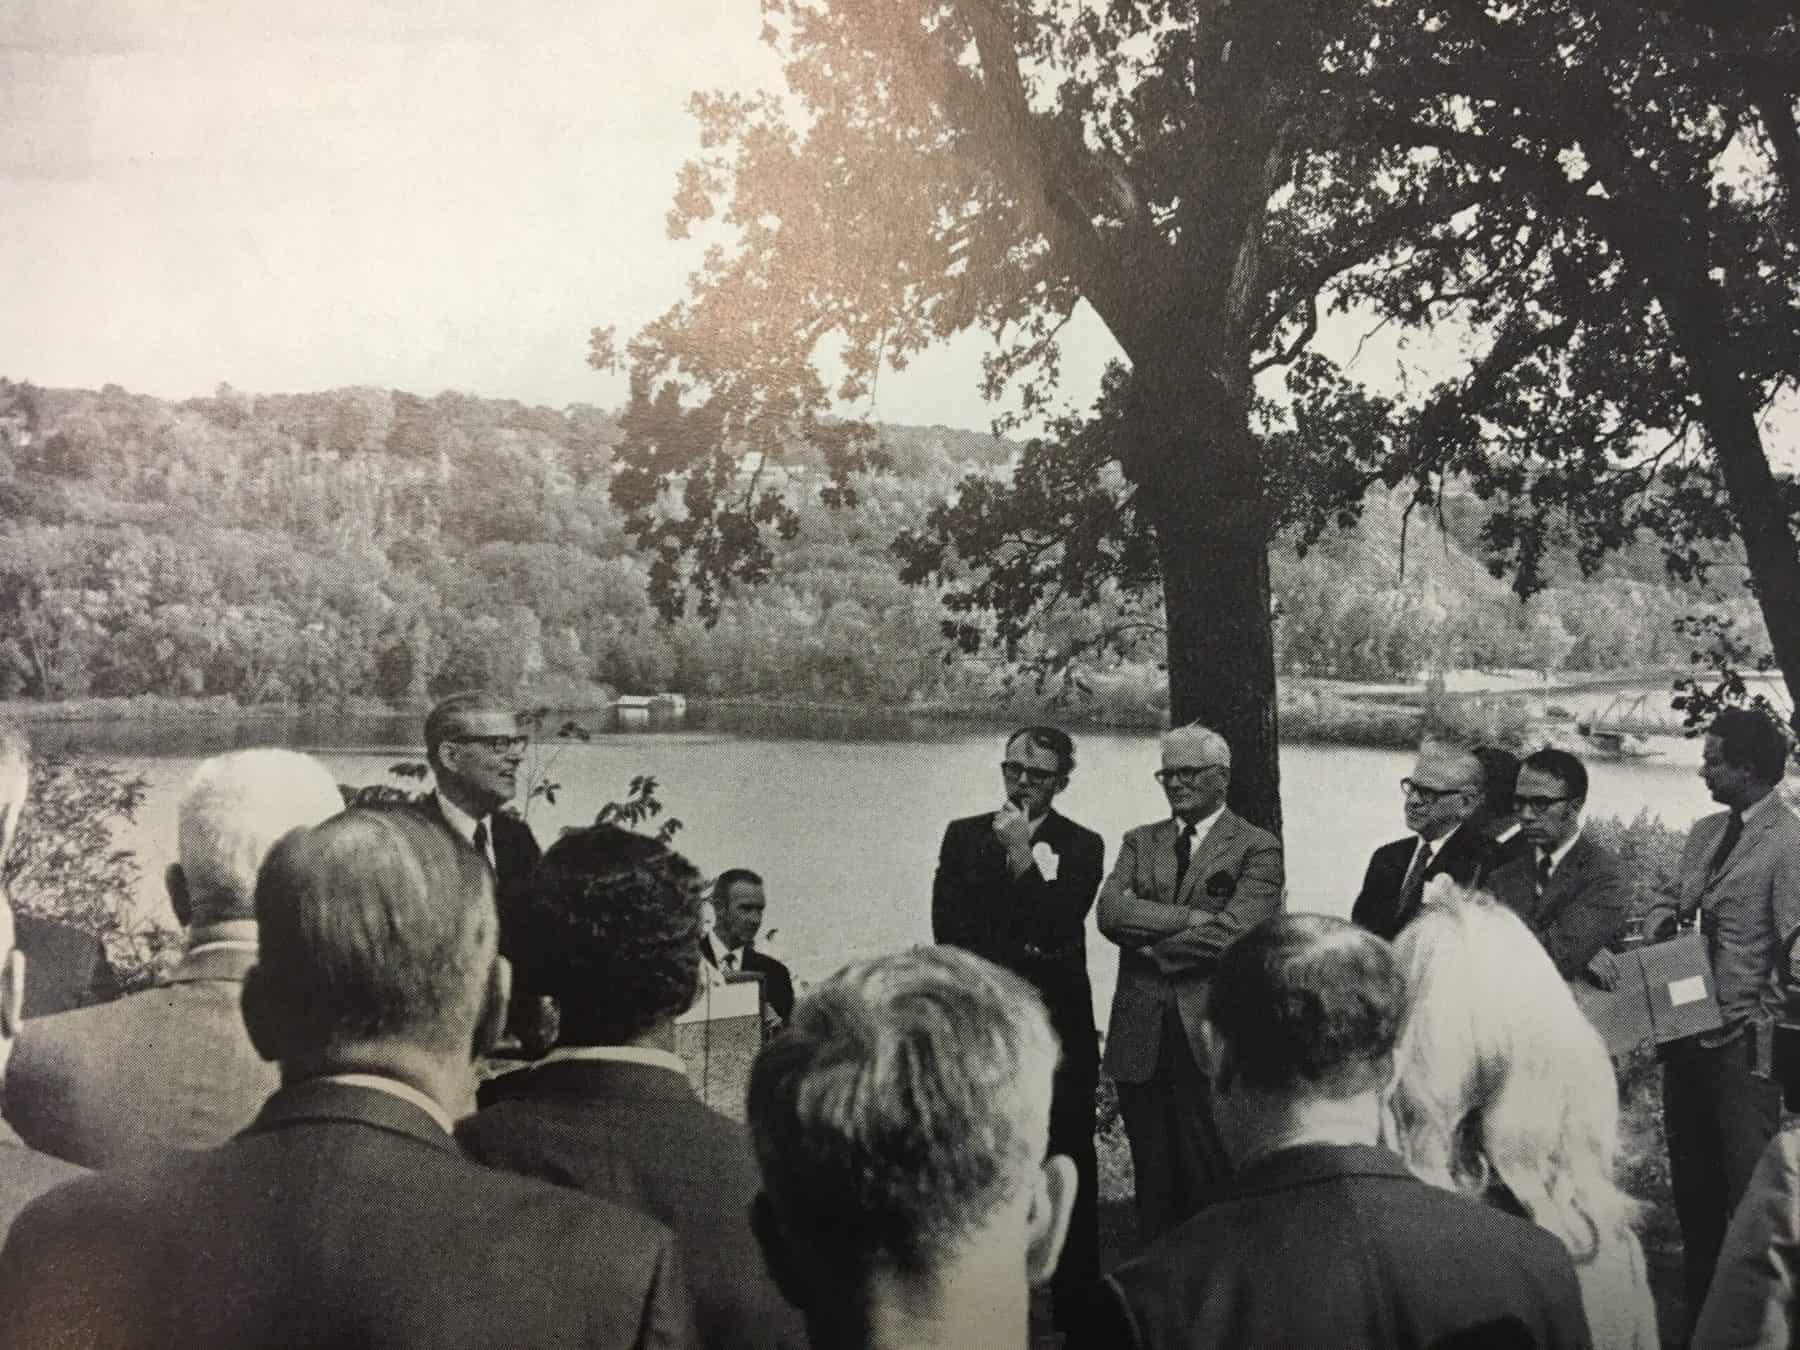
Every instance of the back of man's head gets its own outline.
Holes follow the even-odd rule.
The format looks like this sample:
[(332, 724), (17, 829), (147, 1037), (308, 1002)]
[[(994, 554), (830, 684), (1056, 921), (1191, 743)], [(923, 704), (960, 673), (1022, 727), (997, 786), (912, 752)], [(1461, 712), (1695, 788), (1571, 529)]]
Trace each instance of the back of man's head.
[(681, 856), (655, 840), (608, 824), (564, 834), (546, 853), (534, 878), (521, 952), (520, 982), (534, 993), (555, 997), (560, 1014), (560, 1042), (575, 1045), (624, 1045), (674, 1018), (692, 1006), (698, 988), (700, 915), (696, 870)]
[(774, 1222), (791, 1248), (801, 1247), (820, 1287), (885, 1271), (916, 1279), (943, 1267), (980, 1234), (993, 1213), (1035, 1186), (1046, 1154), (1051, 1082), (1059, 1050), (1037, 993), (1014, 975), (959, 949), (922, 948), (854, 963), (813, 989), (799, 1002), (784, 1034), (764, 1048), (752, 1070), (747, 1109), (764, 1188), (762, 1223)]
[(1785, 730), (1773, 717), (1760, 710), (1747, 708), (1727, 708), (1719, 713), (1707, 727), (1706, 735), (1717, 738), (1725, 763), (1750, 771), (1759, 782), (1772, 785), (1784, 778), (1791, 751), (1791, 743)]
[(1207, 1019), (1229, 1058), (1233, 1082), (1267, 1097), (1292, 1101), (1346, 1099), (1383, 1088), (1391, 1077), (1394, 1048), (1405, 1008), (1402, 976), (1387, 942), (1344, 920), (1313, 914), (1279, 915), (1255, 927), (1226, 951), (1212, 979)]
[(343, 799), (329, 771), (313, 757), (286, 749), (260, 748), (222, 754), (203, 761), (187, 783), (179, 808), (178, 845), (180, 877), (169, 878), (179, 917), (184, 923), (201, 924), (253, 918), (257, 872), (274, 843), (296, 828), (317, 824), (342, 810)]
[(245, 990), (245, 1017), (253, 1039), (266, 1058), (305, 1065), (351, 1047), (393, 1042), (447, 1057), (470, 1055), (477, 1027), (492, 1010), (497, 927), (491, 870), (475, 851), (418, 809), (397, 807), (354, 807), (312, 828), (293, 831), (274, 846), (261, 869), (255, 891), (260, 953)]

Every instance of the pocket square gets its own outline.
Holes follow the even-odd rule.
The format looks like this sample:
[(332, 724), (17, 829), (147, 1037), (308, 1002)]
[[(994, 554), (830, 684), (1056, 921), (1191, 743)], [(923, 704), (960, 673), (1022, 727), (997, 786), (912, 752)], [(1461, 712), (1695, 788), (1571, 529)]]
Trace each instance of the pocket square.
[(1059, 857), (1047, 842), (1041, 840), (1034, 843), (1032, 850), (1032, 857), (1043, 880), (1052, 882), (1058, 879)]
[(1237, 883), (1234, 874), (1221, 870), (1207, 876), (1204, 883), (1204, 892), (1209, 898), (1229, 899), (1235, 894)]

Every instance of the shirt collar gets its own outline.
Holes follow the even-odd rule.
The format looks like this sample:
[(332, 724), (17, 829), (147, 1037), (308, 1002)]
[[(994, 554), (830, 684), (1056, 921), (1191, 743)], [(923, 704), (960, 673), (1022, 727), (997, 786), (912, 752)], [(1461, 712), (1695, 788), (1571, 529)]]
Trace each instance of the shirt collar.
[(1770, 803), (1778, 799), (1780, 793), (1773, 789), (1755, 803), (1739, 813), (1743, 821), (1747, 824), (1755, 820), (1769, 808)]
[(686, 1066), (679, 1056), (669, 1051), (639, 1046), (570, 1046), (553, 1049), (534, 1063), (532, 1068), (538, 1068), (561, 1062), (614, 1062), (635, 1064), (666, 1069), (686, 1077)]
[(183, 959), (218, 952), (234, 952), (252, 955), (258, 954), (258, 928), (255, 920), (234, 920), (191, 927)]
[(402, 1081), (384, 1076), (364, 1073), (348, 1073), (323, 1076), (319, 1081), (374, 1090), (406, 1102), (422, 1110), (448, 1135), (454, 1135), (454, 1123), (449, 1115), (435, 1099)]
[[(1196, 843), (1205, 839), (1224, 813), (1225, 806), (1222, 802), (1214, 811), (1196, 821), (1193, 827), (1193, 838)], [(1178, 834), (1186, 827), (1186, 823), (1178, 816), (1172, 816)]]
[(475, 829), (480, 822), (474, 817), (464, 811), (440, 791), (435, 794), (439, 807), (445, 819), (465, 840), (473, 844)]
[(1427, 861), (1435, 858), (1437, 854), (1464, 826), (1465, 822), (1460, 822), (1434, 841), (1425, 839), (1423, 835), (1418, 836), (1420, 842), (1425, 845)]
[(1558, 868), (1564, 858), (1581, 836), (1583, 822), (1578, 819), (1575, 829), (1568, 838), (1547, 854), (1552, 874)]

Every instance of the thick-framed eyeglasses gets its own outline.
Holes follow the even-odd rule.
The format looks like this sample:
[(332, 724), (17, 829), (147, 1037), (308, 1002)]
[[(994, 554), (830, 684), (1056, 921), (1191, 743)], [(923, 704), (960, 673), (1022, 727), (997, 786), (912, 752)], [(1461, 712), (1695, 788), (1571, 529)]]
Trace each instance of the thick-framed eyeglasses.
[(1437, 801), (1451, 796), (1464, 795), (1475, 790), (1467, 787), (1454, 787), (1444, 788), (1418, 782), (1408, 776), (1402, 779), (1400, 785), (1404, 795), (1416, 796), (1427, 801)]
[(1003, 760), (1000, 764), (1001, 771), (1007, 778), (1022, 781), (1034, 787), (1047, 786), (1054, 783), (1061, 776), (1057, 771), (1033, 767), (1009, 760)]
[(1190, 766), (1159, 769), (1154, 774), (1155, 779), (1164, 786), (1196, 786), (1203, 780), (1205, 775), (1211, 772), (1224, 770), (1222, 765)]
[(497, 754), (503, 754), (515, 751), (523, 751), (529, 743), (529, 737), (525, 735), (463, 735), (450, 738), (451, 744), (466, 745), (480, 745)]
[(1573, 800), (1571, 796), (1515, 795), (1512, 799), (1513, 808), (1517, 812), (1532, 811), (1543, 812), (1555, 805)]

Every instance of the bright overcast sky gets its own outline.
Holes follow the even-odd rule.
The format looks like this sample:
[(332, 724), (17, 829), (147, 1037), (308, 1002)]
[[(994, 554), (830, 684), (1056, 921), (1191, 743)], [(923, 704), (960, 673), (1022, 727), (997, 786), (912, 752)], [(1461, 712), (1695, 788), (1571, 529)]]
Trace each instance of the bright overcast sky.
[[(323, 0), (292, 6), (225, 0), (0, 0), (0, 375), (61, 387), (112, 383), (168, 398), (208, 393), (222, 380), (248, 392), (304, 391), (361, 383), (431, 394), (446, 388), (552, 405), (623, 402), (623, 381), (584, 365), (589, 328), (612, 323), (623, 338), (679, 298), (697, 246), (668, 240), (663, 223), (679, 165), (699, 148), (685, 100), (694, 89), (780, 87), (775, 55), (760, 44), (757, 0), (531, 0), (515, 7), (486, 0)], [(874, 414), (891, 421), (986, 427), (994, 411), (977, 394), (979, 344), (970, 340), (884, 379)], [(1070, 334), (1067, 390), (1086, 404), (1112, 344), (1096, 322)]]

